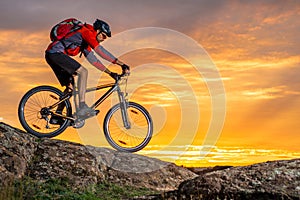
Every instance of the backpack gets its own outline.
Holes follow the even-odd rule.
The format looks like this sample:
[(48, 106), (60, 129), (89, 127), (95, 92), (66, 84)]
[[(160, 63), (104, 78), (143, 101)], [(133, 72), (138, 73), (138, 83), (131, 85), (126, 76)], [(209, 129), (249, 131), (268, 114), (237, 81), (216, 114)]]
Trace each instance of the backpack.
[(74, 18), (68, 18), (70, 19), (66, 19), (61, 22), (57, 24), (51, 29), (50, 34), (50, 38), (52, 42), (55, 41), (61, 40), (65, 38), (65, 37), (71, 33), (72, 33), (82, 28), (83, 24), (82, 22)]

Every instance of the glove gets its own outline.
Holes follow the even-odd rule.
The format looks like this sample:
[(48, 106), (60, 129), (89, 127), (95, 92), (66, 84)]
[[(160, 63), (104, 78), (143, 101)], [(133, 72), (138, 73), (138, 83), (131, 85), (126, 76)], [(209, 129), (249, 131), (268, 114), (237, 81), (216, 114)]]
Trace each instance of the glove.
[(110, 75), (114, 80), (118, 80), (118, 78), (119, 78), (117, 73), (111, 72)]
[(128, 65), (124, 64), (121, 66), (123, 71), (124, 72), (128, 71), (126, 70), (130, 71), (130, 67)]

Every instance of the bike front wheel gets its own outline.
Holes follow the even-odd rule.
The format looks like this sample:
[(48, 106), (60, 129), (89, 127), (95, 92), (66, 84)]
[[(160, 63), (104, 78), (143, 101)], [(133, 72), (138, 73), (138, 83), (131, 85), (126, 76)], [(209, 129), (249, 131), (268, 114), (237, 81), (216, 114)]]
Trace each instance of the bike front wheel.
[[(26, 131), (36, 136), (41, 138), (46, 137), (50, 138), (58, 135), (64, 131), (69, 125), (69, 120), (65, 119), (61, 125), (55, 125), (48, 123), (51, 117), (51, 113), (55, 113), (55, 108), (52, 110), (47, 110), (49, 106), (54, 105), (60, 99), (63, 94), (60, 90), (54, 87), (50, 86), (38, 86), (28, 91), (23, 97), (20, 102), (18, 109), (18, 116), (21, 124)], [(62, 110), (62, 115), (71, 116), (72, 112), (71, 106), (70, 102), (67, 100), (61, 103), (65, 104), (63, 112)]]
[(110, 109), (106, 115), (104, 121), (103, 130), (106, 138), (109, 144), (114, 148), (120, 151), (129, 152), (134, 152), (138, 151), (142, 149), (150, 142), (153, 132), (153, 123), (150, 115), (146, 109), (142, 106), (134, 102), (129, 102), (127, 108), (128, 119), (131, 127), (125, 129), (122, 117), (121, 108), (120, 104), (117, 104)]

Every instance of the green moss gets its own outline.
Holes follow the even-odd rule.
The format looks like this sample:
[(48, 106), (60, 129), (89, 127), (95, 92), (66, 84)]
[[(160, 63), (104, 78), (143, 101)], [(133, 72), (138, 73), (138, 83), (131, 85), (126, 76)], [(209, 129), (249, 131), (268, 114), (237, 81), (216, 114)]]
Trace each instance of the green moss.
[(145, 188), (136, 188), (128, 186), (122, 186), (107, 182), (104, 182), (93, 185), (88, 186), (84, 189), (75, 189), (70, 185), (70, 180), (64, 179), (50, 179), (46, 181), (41, 182), (28, 177), (26, 177), (21, 180), (12, 181), (9, 185), (3, 186), (1, 188), (0, 195), (0, 199), (23, 200), (42, 200), (97, 200), (101, 199), (106, 200), (113, 200), (131, 197), (147, 195), (154, 194), (155, 192)]

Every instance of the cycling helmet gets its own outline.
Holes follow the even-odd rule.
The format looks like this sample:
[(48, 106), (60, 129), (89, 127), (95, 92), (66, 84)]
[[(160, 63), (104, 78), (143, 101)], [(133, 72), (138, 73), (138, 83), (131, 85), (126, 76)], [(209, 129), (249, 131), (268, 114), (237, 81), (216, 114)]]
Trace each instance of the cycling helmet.
[(93, 26), (95, 30), (99, 30), (99, 31), (104, 33), (109, 37), (111, 37), (111, 33), (109, 25), (105, 22), (101, 20), (97, 19), (96, 20), (93, 25)]

